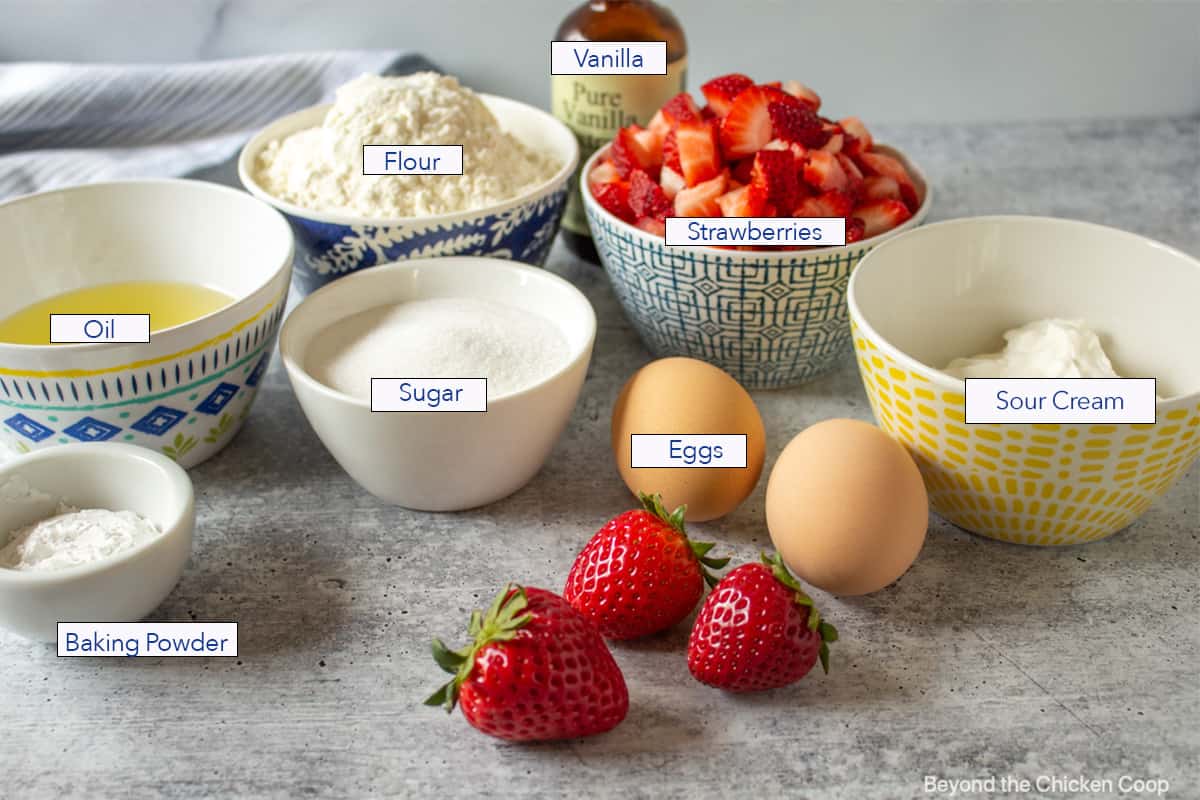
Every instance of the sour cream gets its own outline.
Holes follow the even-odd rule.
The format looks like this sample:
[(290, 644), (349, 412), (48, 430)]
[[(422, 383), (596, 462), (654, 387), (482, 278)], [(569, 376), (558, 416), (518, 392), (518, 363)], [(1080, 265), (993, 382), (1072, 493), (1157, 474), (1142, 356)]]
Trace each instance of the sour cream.
[(1002, 352), (955, 359), (943, 369), (947, 373), (958, 378), (1119, 378), (1101, 345), (1098, 335), (1079, 320), (1045, 319), (1003, 333), (1006, 346)]

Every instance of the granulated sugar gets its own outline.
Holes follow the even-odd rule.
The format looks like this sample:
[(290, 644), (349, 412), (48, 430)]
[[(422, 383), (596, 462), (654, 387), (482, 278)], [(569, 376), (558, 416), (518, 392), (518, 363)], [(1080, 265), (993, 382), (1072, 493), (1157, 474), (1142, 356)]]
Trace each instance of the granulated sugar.
[(369, 402), (372, 378), (486, 378), (489, 401), (529, 388), (563, 367), (569, 355), (565, 337), (553, 323), (537, 315), (500, 302), (465, 298), (435, 298), (373, 308), (340, 320), (324, 330), (310, 349), (306, 365), (308, 372), (318, 381), (338, 391)]

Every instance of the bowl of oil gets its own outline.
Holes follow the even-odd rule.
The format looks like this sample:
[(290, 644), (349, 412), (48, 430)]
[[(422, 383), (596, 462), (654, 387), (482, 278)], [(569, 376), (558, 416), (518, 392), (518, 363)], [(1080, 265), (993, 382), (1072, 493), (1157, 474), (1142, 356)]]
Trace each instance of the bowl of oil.
[[(283, 215), (246, 193), (213, 184), (186, 180), (142, 180), (100, 183), (26, 196), (0, 204), (0, 240), (6, 241), (5, 268), (0, 274), (0, 446), (18, 454), (66, 443), (108, 441), (146, 446), (190, 468), (220, 451), (238, 431), (249, 412), (272, 353), (291, 278), (293, 239)], [(51, 344), (50, 315), (81, 315), (101, 325), (123, 314), (150, 315), (150, 341)]]

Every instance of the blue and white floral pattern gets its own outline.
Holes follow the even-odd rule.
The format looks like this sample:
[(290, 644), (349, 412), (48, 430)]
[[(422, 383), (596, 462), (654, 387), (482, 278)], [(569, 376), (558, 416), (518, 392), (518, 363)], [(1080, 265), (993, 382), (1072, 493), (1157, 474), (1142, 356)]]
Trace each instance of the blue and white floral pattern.
[(500, 257), (541, 266), (545, 261), (562, 217), (567, 189), (563, 187), (498, 214), (484, 214), (453, 224), (387, 226), (331, 224), (285, 214), (295, 233), (297, 253), (294, 275), (297, 284), (305, 294), (354, 271), (389, 262), (414, 258), (462, 255)]
[(786, 387), (802, 383), (836, 367), (850, 351), (851, 335), (845, 295), (850, 273), (870, 246), (830, 251), (796, 251), (785, 260), (743, 251), (716, 253), (691, 248), (668, 247), (598, 213), (590, 204), (587, 211), (594, 240), (619, 302), (646, 346), (656, 356), (691, 356), (722, 367), (749, 389)]

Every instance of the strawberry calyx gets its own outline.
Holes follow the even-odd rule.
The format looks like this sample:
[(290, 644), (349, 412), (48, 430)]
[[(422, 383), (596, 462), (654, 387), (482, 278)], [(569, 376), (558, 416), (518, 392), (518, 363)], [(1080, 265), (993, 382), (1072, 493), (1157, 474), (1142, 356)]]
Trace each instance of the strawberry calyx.
[(639, 491), (638, 496), (644, 509), (658, 518), (678, 532), (700, 563), (702, 574), (707, 585), (714, 588), (720, 579), (708, 570), (724, 568), (729, 562), (730, 557), (720, 558), (712, 557), (708, 555), (716, 543), (708, 542), (695, 542), (688, 538), (685, 531), (685, 520), (686, 504), (678, 507), (672, 512), (668, 513), (663, 503), (661, 494), (651, 494)]
[(432, 641), (432, 654), (435, 661), (443, 670), (455, 676), (424, 701), (425, 705), (444, 707), (449, 714), (456, 705), (461, 687), (469, 678), (479, 651), (492, 643), (514, 639), (519, 630), (530, 621), (531, 617), (527, 610), (528, 603), (524, 588), (518, 585), (508, 584), (502, 589), (486, 612), (473, 610), (467, 634), (473, 638), (471, 645), (456, 651), (450, 650), (439, 638)]
[(770, 569), (777, 580), (793, 592), (796, 604), (808, 608), (808, 628), (820, 635), (821, 643), (819, 657), (823, 670), (827, 675), (829, 670), (829, 644), (838, 641), (838, 632), (833, 625), (823, 620), (813, 601), (804, 590), (801, 584), (789, 571), (778, 553), (769, 556), (762, 552), (761, 561)]

